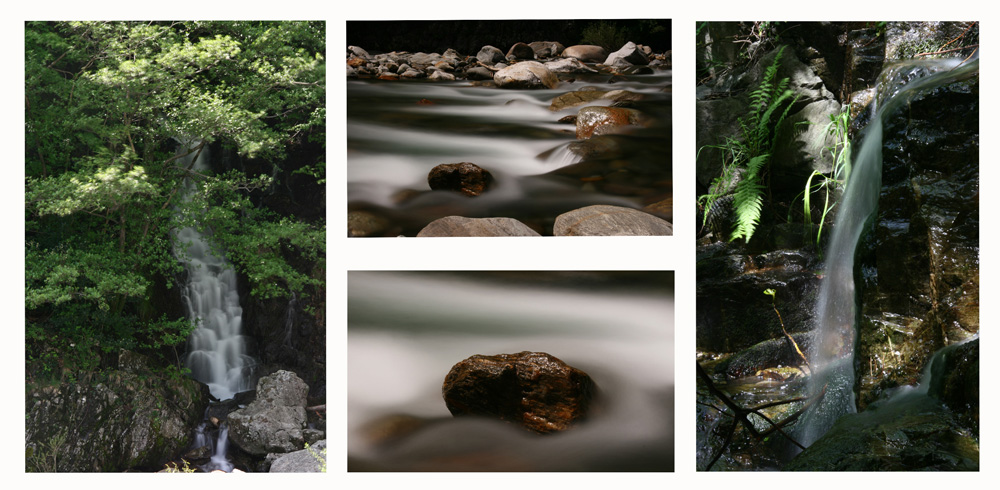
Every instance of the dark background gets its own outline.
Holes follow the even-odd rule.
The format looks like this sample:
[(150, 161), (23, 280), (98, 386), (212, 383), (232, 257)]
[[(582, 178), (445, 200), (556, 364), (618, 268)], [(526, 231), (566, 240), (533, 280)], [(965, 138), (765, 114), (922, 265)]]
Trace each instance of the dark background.
[(484, 45), (491, 45), (505, 52), (516, 42), (555, 41), (566, 47), (583, 43), (584, 30), (589, 26), (604, 23), (629, 32), (626, 40), (651, 47), (654, 52), (664, 52), (671, 49), (671, 21), (667, 19), (648, 20), (630, 19), (618, 19), (608, 20), (593, 19), (589, 20), (431, 20), (409, 21), (347, 21), (347, 45), (359, 46), (372, 54), (393, 51), (426, 52), (442, 53), (449, 48), (457, 50), (460, 54), (474, 56)]

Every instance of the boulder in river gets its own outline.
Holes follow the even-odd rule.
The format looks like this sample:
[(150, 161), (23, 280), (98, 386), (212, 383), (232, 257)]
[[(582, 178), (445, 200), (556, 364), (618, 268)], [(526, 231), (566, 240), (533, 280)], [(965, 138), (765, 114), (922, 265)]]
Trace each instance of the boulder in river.
[(432, 190), (448, 190), (457, 191), (467, 196), (473, 197), (481, 194), (486, 191), (493, 179), (490, 172), (472, 163), (466, 162), (448, 164), (441, 164), (434, 167), (428, 175), (428, 184)]
[(588, 106), (581, 109), (578, 113), (576, 121), (576, 138), (581, 139), (587, 139), (594, 135), (606, 134), (620, 132), (624, 128), (632, 126), (642, 126), (648, 123), (647, 118), (640, 112), (634, 109), (615, 107)]
[(504, 54), (501, 50), (491, 45), (487, 45), (482, 47), (475, 57), (481, 63), (485, 65), (492, 65), (501, 62), (506, 61)]
[(635, 43), (630, 41), (617, 51), (610, 54), (604, 62), (605, 65), (621, 69), (636, 65), (647, 65), (649, 62), (645, 53)]
[(662, 219), (647, 213), (630, 208), (608, 205), (592, 205), (561, 214), (556, 218), (553, 231), (555, 236), (649, 236), (672, 235), (672, 224)]
[(556, 75), (541, 63), (536, 61), (523, 61), (499, 70), (494, 76), (494, 81), (498, 87), (504, 88), (521, 89), (533, 89), (554, 88), (558, 85), (559, 81)]
[(516, 354), (474, 355), (454, 365), (444, 380), (442, 391), (448, 409), (456, 416), (483, 416), (502, 420), (538, 433), (548, 433), (567, 429), (586, 416), (596, 388), (590, 376), (547, 353), (524, 351)]
[(416, 237), (487, 237), (510, 236), (540, 236), (540, 234), (523, 223), (513, 218), (494, 217), (482, 218), (472, 218), (456, 216), (449, 216), (432, 221), (418, 233)]
[(506, 56), (508, 59), (535, 60), (535, 51), (528, 45), (522, 42), (519, 42), (510, 47)]
[(585, 62), (601, 62), (605, 60), (608, 55), (606, 50), (602, 47), (594, 45), (575, 45), (567, 47), (562, 51), (562, 57), (575, 58)]
[(308, 385), (293, 373), (288, 371), (279, 371), (271, 375), (263, 377), (258, 380), (255, 400), (246, 407), (235, 411), (229, 414), (228, 421), (230, 428), (229, 436), (232, 442), (248, 453), (258, 455), (264, 455), (276, 452), (289, 452), (301, 449), (305, 441), (303, 432), (306, 427), (307, 416), (306, 412)]

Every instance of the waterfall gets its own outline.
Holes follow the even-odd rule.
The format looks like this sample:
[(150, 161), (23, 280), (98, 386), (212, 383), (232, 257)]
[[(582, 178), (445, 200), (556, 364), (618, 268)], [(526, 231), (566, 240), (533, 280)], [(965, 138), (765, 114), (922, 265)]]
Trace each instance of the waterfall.
[(797, 432), (799, 442), (807, 447), (824, 434), (840, 416), (856, 411), (855, 394), (854, 348), (857, 341), (860, 310), (855, 286), (854, 261), (857, 245), (863, 232), (876, 215), (881, 184), (883, 123), (917, 92), (956, 81), (978, 72), (978, 59), (964, 64), (957, 59), (911, 61), (886, 67), (880, 76), (874, 117), (864, 131), (860, 149), (855, 155), (851, 175), (842, 199), (833, 234), (826, 255), (825, 276), (821, 284), (816, 309), (817, 326), (814, 332), (815, 338), (810, 354), (811, 369), (810, 392), (815, 395), (825, 388), (826, 392), (822, 400), (806, 413)]
[[(176, 232), (175, 253), (185, 265), (187, 272), (187, 282), (183, 294), (188, 319), (198, 325), (189, 338), (186, 365), (191, 371), (193, 377), (209, 386), (212, 396), (220, 400), (232, 398), (236, 393), (254, 389), (253, 369), (255, 365), (254, 359), (247, 355), (244, 339), (241, 334), (242, 314), (235, 272), (230, 264), (223, 257), (213, 254), (206, 235), (192, 227), (186, 227)], [(195, 171), (208, 170), (208, 151), (203, 149), (192, 166)], [(188, 180), (185, 184), (185, 192), (188, 196), (195, 188), (193, 183)], [(190, 164), (190, 155), (181, 160), (181, 164)]]

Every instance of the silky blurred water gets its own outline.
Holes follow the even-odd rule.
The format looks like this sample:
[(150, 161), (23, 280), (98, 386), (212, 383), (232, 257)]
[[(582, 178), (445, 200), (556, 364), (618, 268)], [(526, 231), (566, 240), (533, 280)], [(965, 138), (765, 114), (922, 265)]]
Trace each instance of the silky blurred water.
[[(354, 468), (398, 470), (637, 470), (673, 470), (673, 277), (671, 273), (472, 272), (452, 273), (349, 272), (348, 399), (349, 460)], [(498, 421), (451, 417), (440, 394), (444, 377), (454, 364), (474, 354), (514, 353), (526, 350), (547, 352), (592, 375), (602, 395), (592, 418), (564, 433), (540, 436)], [(419, 418), (427, 423), (388, 447), (378, 447), (367, 428), (374, 422), (398, 415)]]

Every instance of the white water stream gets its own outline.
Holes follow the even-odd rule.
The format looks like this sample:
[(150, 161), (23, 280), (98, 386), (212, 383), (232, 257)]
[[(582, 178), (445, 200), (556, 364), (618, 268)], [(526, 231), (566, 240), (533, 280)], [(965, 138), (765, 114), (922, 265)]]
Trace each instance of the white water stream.
[[(177, 230), (174, 245), (175, 255), (184, 263), (187, 273), (187, 281), (183, 293), (188, 319), (197, 326), (189, 338), (185, 364), (193, 378), (208, 385), (212, 396), (220, 400), (230, 399), (237, 393), (254, 389), (256, 381), (254, 376), (255, 360), (246, 353), (246, 343), (241, 333), (242, 315), (235, 271), (225, 258), (213, 253), (205, 235), (191, 226)], [(212, 458), (206, 470), (220, 469), (229, 473), (233, 468), (226, 455), (228, 444), (228, 430), (224, 422), (219, 428), (215, 442), (208, 435), (209, 424), (205, 421), (196, 431), (195, 447), (207, 446), (212, 449)], [(197, 157), (191, 169), (197, 172), (208, 170), (209, 156), (207, 146), (201, 151), (178, 160), (180, 165), (189, 166), (192, 158)], [(187, 180), (185, 184), (185, 198), (196, 190), (194, 183)]]
[(882, 158), (882, 134), (885, 118), (893, 116), (915, 93), (959, 80), (978, 71), (978, 59), (963, 64), (957, 59), (914, 61), (887, 67), (880, 78), (879, 95), (876, 114), (865, 130), (860, 149), (856, 154), (850, 179), (842, 199), (833, 234), (826, 256), (825, 277), (821, 283), (816, 313), (818, 323), (809, 362), (813, 370), (809, 391), (815, 395), (825, 388), (826, 393), (821, 402), (804, 415), (797, 431), (798, 441), (808, 447), (826, 432), (840, 416), (856, 411), (854, 388), (854, 349), (858, 336), (858, 309), (854, 272), (856, 247), (869, 221), (875, 218), (881, 186)]

